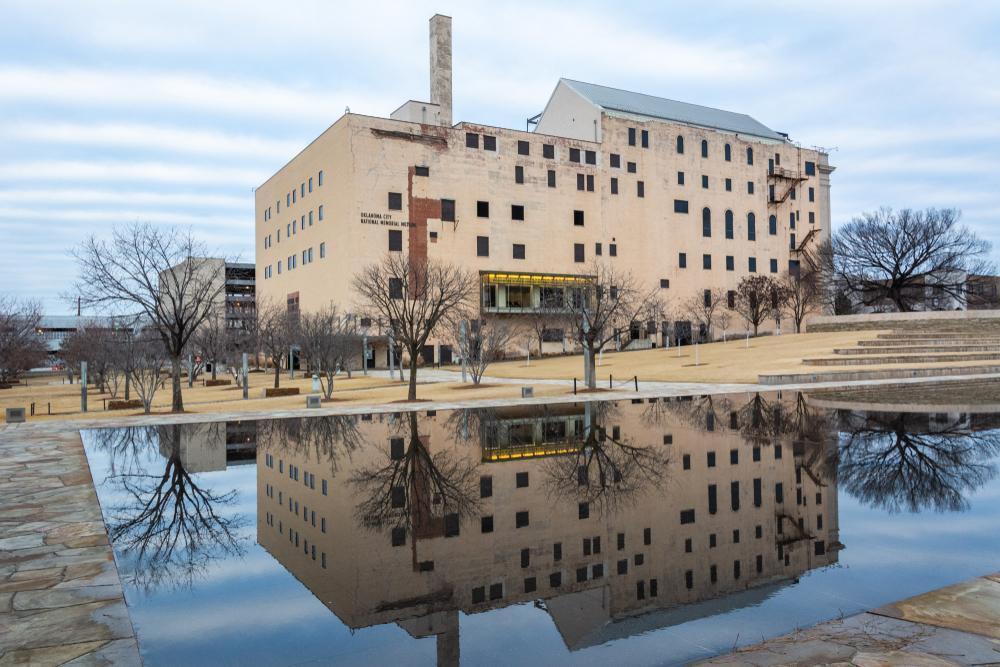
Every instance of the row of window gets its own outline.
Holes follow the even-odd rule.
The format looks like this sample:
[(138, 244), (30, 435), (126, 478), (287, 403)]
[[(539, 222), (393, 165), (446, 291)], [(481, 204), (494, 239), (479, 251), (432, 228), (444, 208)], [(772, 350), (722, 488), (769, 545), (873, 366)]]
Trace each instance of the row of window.
[[(294, 188), (286, 193), (285, 205), (287, 209), (300, 198), (304, 198), (308, 193), (312, 193), (314, 188), (314, 179), (311, 175), (307, 180), (302, 182), (298, 188)], [(281, 210), (281, 200), (277, 199), (274, 206), (274, 211), (270, 205), (264, 212), (264, 221), (272, 220), (273, 214), (280, 214)], [(316, 181), (317, 187), (321, 187), (324, 182), (324, 175), (322, 170), (319, 170), (316, 177)]]
[[(286, 224), (285, 233), (286, 239), (296, 234), (300, 230), (305, 230), (307, 226), (312, 226), (314, 223), (314, 211), (310, 210), (307, 214), (303, 213), (301, 217)], [(264, 239), (264, 248), (267, 249), (273, 247), (275, 240), (273, 234), (268, 234)], [(321, 204), (315, 212), (315, 219), (319, 221), (324, 221), (324, 206)], [(282, 230), (279, 226), (276, 231), (276, 242), (280, 243), (282, 239)]]
[[(277, 274), (283, 274), (283, 269), (292, 270), (298, 267), (299, 263), (299, 254), (294, 254), (287, 257), (284, 264), (282, 260), (277, 260)], [(301, 261), (302, 265), (311, 264), (314, 260), (314, 248), (310, 247), (301, 251)], [(318, 254), (320, 259), (326, 258), (325, 242), (321, 242), (318, 247)], [(268, 265), (264, 267), (264, 278), (269, 279), (273, 276), (272, 265)]]

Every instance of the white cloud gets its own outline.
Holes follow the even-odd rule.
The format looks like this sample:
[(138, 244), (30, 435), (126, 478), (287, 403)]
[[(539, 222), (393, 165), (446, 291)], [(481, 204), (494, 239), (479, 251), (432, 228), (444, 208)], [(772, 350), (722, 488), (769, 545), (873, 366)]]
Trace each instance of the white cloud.
[(39, 142), (103, 148), (125, 148), (172, 153), (213, 156), (217, 158), (253, 158), (281, 163), (302, 148), (299, 141), (231, 133), (221, 130), (137, 123), (14, 122), (0, 127), (0, 138), (12, 142)]
[(131, 206), (167, 206), (185, 209), (197, 207), (216, 209), (220, 208), (249, 209), (254, 204), (251, 195), (241, 197), (220, 193), (136, 191), (121, 189), (93, 189), (74, 187), (63, 188), (0, 189), (0, 201), (26, 206), (30, 205), (44, 207), (63, 205), (116, 204)]
[(249, 191), (271, 175), (266, 169), (252, 169), (223, 165), (199, 165), (179, 163), (130, 161), (126, 160), (108, 161), (52, 160), (53, 161), (13, 162), (0, 163), (0, 181), (33, 181), (39, 183), (47, 183), (52, 181), (115, 182), (138, 182), (172, 184), (220, 185), (242, 187)]

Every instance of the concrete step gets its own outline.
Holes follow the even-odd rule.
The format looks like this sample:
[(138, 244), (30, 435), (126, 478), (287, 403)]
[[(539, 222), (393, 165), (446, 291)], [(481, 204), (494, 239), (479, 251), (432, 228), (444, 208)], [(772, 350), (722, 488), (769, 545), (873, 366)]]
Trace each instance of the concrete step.
[(975, 345), (971, 344), (965, 345), (901, 345), (867, 346), (851, 348), (834, 348), (834, 353), (840, 355), (896, 354), (937, 353), (943, 353), (1000, 352), (1000, 343), (994, 344)]
[(954, 338), (941, 338), (937, 337), (929, 338), (920, 337), (892, 339), (879, 339), (861, 340), (857, 342), (857, 346), (866, 347), (924, 346), (944, 345), (942, 346), (971, 344), (982, 345), (992, 345), (1000, 347), (1000, 337), (984, 337)]
[(1000, 352), (986, 352), (982, 353), (928, 354), (900, 355), (858, 355), (804, 359), (803, 363), (807, 365), (822, 366), (850, 366), (909, 363), (914, 364), (950, 362), (968, 362), (977, 361), (1000, 360)]
[(923, 377), (964, 376), (973, 375), (996, 374), (1000, 373), (1000, 365), (981, 365), (979, 366), (959, 366), (935, 368), (895, 368), (875, 370), (818, 371), (813, 373), (793, 373), (759, 374), (758, 379), (759, 384), (772, 385), (804, 384), (826, 382), (842, 382)]
[(926, 339), (946, 340), (981, 339), (985, 338), (994, 339), (1000, 339), (1000, 336), (993, 332), (960, 332), (956, 333), (944, 332), (935, 332), (910, 331), (906, 332), (900, 332), (877, 334), (876, 340), (903, 340)]

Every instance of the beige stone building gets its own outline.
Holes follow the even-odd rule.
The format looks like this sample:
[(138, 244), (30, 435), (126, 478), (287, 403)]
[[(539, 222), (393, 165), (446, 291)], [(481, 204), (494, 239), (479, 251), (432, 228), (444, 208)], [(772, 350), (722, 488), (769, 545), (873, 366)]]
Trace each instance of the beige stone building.
[(415, 637), (437, 636), (439, 664), (458, 664), (459, 616), (540, 599), (568, 649), (574, 650), (759, 602), (812, 569), (836, 563), (840, 546), (836, 476), (827, 467), (836, 439), (810, 422), (814, 416), (795, 395), (778, 402), (758, 394), (481, 410), (335, 417), (262, 423), (258, 432), (258, 542), (352, 629), (395, 622)]
[[(486, 314), (517, 316), (554, 297), (571, 302), (573, 288), (597, 261), (631, 273), (645, 286), (657, 288), (674, 306), (709, 289), (734, 290), (740, 279), (755, 272), (777, 276), (796, 267), (803, 251), (830, 234), (830, 166), (826, 153), (802, 146), (746, 115), (561, 78), (543, 111), (527, 122), (532, 132), (452, 121), (451, 19), (438, 15), (431, 18), (431, 102), (408, 101), (384, 119), (346, 113), (256, 190), (255, 222), (257, 289), (262, 297), (312, 310), (332, 302), (348, 312), (357, 305), (349, 281), (360, 267), (395, 252), (458, 263), (479, 276), (481, 305)], [(676, 306), (667, 319), (633, 333), (643, 346), (697, 337)], [(447, 360), (451, 353), (439, 346), (426, 352), (427, 359)], [(561, 332), (552, 332), (551, 345), (561, 350)], [(384, 348), (374, 362), (386, 365)]]

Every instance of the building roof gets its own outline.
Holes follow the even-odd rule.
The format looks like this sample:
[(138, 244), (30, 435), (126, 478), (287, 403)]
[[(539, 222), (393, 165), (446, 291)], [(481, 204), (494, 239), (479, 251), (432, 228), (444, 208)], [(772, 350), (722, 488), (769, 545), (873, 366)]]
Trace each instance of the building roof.
[(744, 134), (781, 141), (787, 140), (785, 136), (771, 129), (748, 115), (668, 99), (589, 83), (562, 78), (559, 82), (564, 83), (590, 102), (607, 110), (633, 114)]

